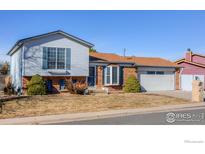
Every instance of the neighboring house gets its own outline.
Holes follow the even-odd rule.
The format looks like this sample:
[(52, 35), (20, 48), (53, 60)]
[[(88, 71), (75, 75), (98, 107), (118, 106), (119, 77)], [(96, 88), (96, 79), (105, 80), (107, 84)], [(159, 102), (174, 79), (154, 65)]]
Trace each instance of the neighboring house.
[(192, 89), (192, 82), (194, 79), (201, 80), (203, 82), (204, 82), (205, 72), (205, 55), (198, 54), (194, 53), (189, 50), (188, 50), (185, 55), (185, 58), (180, 59), (175, 62), (177, 64), (181, 67), (182, 67), (180, 74), (180, 89), (183, 90), (191, 91)]
[(93, 44), (61, 31), (53, 32), (28, 38), (19, 40), (8, 53), (11, 57), (11, 70), (12, 82), (16, 90), (26, 88), (26, 83), (30, 80), (33, 75), (37, 74), (41, 75), (46, 82), (48, 90), (52, 92), (60, 92), (65, 86), (65, 79), (72, 77), (73, 82), (85, 80), (91, 88), (108, 88), (111, 90), (121, 90), (123, 85), (128, 77), (131, 75), (135, 75), (139, 80), (143, 91), (168, 90), (173, 90), (178, 89), (178, 77), (179, 67), (175, 64), (167, 60), (159, 58), (127, 57), (120, 56), (115, 54), (107, 53), (91, 52), (89, 55), (89, 49), (93, 47)]

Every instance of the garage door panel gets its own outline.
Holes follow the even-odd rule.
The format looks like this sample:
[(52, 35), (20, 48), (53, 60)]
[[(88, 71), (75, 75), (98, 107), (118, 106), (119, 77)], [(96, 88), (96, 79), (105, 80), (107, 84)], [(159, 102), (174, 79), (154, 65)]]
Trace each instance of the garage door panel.
[(158, 75), (154, 74), (156, 75), (145, 74), (141, 74), (140, 77), (140, 82), (142, 89), (142, 90), (147, 91), (155, 91), (170, 90), (174, 90), (175, 88), (175, 78), (174, 74), (170, 74)]

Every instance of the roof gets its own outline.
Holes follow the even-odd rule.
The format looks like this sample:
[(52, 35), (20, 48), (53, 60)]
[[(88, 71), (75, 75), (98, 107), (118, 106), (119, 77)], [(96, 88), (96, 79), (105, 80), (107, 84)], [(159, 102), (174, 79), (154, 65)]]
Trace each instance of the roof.
[(77, 42), (89, 47), (93, 47), (94, 46), (93, 44), (86, 41), (77, 37), (67, 33), (61, 30), (56, 30), (58, 31), (55, 31), (39, 35), (38, 35), (31, 37), (26, 38), (18, 40), (15, 44), (7, 54), (9, 55), (16, 51), (16, 49), (18, 49), (24, 42), (29, 41), (35, 39), (41, 38), (47, 36), (55, 34), (60, 34)]
[(96, 59), (92, 61), (99, 62), (112, 62), (117, 63), (115, 62), (122, 63), (133, 63), (133, 64), (135, 63), (126, 59), (126, 58), (113, 53), (109, 53), (95, 52), (90, 52), (90, 56), (93, 58), (94, 58)]
[(179, 64), (183, 62), (186, 63), (197, 66), (205, 68), (205, 65), (203, 64), (194, 62), (188, 61), (184, 59), (181, 59), (177, 61), (174, 63)]
[(136, 57), (134, 56), (130, 57), (126, 57), (120, 56), (116, 54), (110, 53), (104, 53), (94, 52), (89, 54), (91, 55), (89, 56), (93, 57), (98, 58), (98, 59), (110, 62), (114, 62), (133, 63), (138, 66), (147, 66), (154, 67), (152, 66), (159, 67), (179, 67), (178, 65), (168, 60), (160, 58), (152, 57)]
[[(184, 58), (182, 58), (175, 61), (176, 64), (179, 64), (183, 62), (193, 65), (205, 68), (205, 64), (193, 62), (194, 61), (188, 61)], [(192, 56), (197, 56), (204, 57), (205, 59), (205, 55), (194, 53), (192, 53)]]
[(149, 66), (164, 67), (179, 67), (178, 65), (168, 60), (162, 58), (156, 57), (137, 57), (133, 56), (135, 57), (127, 57), (131, 59), (131, 60), (135, 60), (134, 61), (137, 65), (144, 66)]

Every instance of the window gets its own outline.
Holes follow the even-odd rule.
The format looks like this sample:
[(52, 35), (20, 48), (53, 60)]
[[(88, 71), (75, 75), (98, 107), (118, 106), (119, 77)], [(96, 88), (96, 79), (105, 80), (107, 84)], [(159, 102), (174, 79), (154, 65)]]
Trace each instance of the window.
[(59, 88), (60, 90), (64, 90), (65, 88), (65, 80), (61, 79), (60, 81), (59, 79)]
[(48, 69), (55, 69), (56, 67), (56, 48), (48, 48)]
[(112, 67), (112, 84), (118, 84), (118, 67)]
[(43, 47), (43, 69), (68, 69), (68, 70), (70, 69), (71, 61), (71, 52), (70, 48), (59, 48), (47, 47)]
[(106, 76), (106, 84), (110, 84), (110, 69), (111, 71), (110, 67), (107, 67)]
[(164, 72), (162, 71), (147, 71), (147, 74), (154, 75), (164, 75)]
[(58, 48), (57, 51), (58, 51), (57, 54), (57, 69), (65, 69), (65, 49), (63, 48)]
[(161, 75), (165, 74), (164, 73), (163, 71), (157, 71), (156, 74)]
[(105, 85), (118, 85), (119, 83), (119, 67), (117, 66), (109, 66), (105, 68)]
[(147, 74), (155, 74), (155, 71), (147, 71)]

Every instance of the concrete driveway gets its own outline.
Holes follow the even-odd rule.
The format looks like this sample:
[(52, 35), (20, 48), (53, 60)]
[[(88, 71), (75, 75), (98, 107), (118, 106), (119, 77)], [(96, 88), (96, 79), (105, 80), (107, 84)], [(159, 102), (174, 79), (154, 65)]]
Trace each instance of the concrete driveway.
[(168, 96), (179, 98), (186, 99), (187, 100), (191, 100), (192, 98), (192, 92), (190, 91), (185, 91), (177, 90), (175, 91), (162, 91), (148, 92), (145, 93), (149, 94), (156, 94)]

